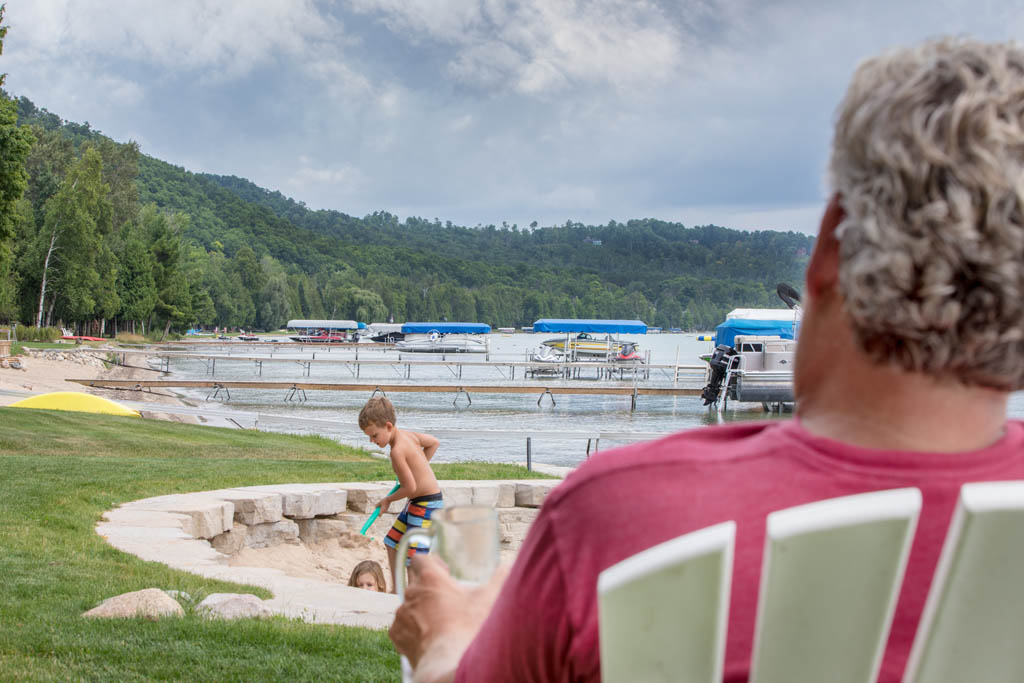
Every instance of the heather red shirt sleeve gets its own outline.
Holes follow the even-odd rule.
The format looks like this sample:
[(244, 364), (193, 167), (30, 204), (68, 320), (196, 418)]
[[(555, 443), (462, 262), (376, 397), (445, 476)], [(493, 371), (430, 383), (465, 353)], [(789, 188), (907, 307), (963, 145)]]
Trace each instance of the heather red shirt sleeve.
[(566, 662), (573, 631), (566, 605), (566, 578), (559, 558), (555, 527), (549, 510), (545, 506), (532, 526), (494, 607), (482, 628), (461, 659), (455, 681), (462, 683), (478, 683), (482, 681), (529, 681), (544, 682), (567, 681), (571, 679), (571, 666)]

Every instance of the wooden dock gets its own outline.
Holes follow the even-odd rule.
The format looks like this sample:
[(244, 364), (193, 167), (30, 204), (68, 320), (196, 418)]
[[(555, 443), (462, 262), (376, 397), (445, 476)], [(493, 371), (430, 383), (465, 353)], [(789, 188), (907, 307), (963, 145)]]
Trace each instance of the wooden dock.
[(282, 390), (287, 391), (285, 401), (306, 400), (305, 391), (338, 391), (378, 393), (454, 393), (453, 405), (463, 394), (472, 403), (471, 393), (484, 394), (519, 394), (538, 395), (538, 405), (546, 395), (555, 405), (555, 395), (622, 395), (631, 397), (631, 410), (635, 410), (638, 396), (699, 396), (703, 389), (698, 387), (589, 386), (536, 385), (415, 384), (324, 383), (308, 382), (188, 380), (122, 380), (100, 379), (68, 379), (68, 381), (95, 388), (131, 390), (139, 391), (166, 388), (211, 389), (207, 399), (219, 397), (221, 391), (230, 400), (230, 389), (241, 389)]
[(106, 348), (81, 348), (82, 353), (117, 354), (120, 365), (127, 365), (128, 356), (154, 357), (161, 359), (161, 371), (169, 373), (172, 359), (201, 361), (206, 365), (206, 374), (215, 376), (217, 362), (253, 362), (256, 375), (261, 376), (264, 363), (281, 363), (296, 364), (301, 367), (303, 376), (310, 377), (313, 365), (331, 365), (345, 367), (355, 378), (359, 378), (363, 366), (390, 366), (401, 370), (402, 378), (411, 379), (413, 368), (445, 367), (449, 369), (455, 379), (462, 379), (464, 368), (474, 367), (495, 369), (504, 379), (515, 380), (517, 371), (528, 377), (539, 377), (543, 375), (551, 377), (580, 378), (584, 371), (595, 370), (599, 379), (649, 378), (651, 370), (661, 371), (667, 379), (705, 382), (706, 365), (655, 364), (649, 363), (626, 363), (610, 361), (577, 361), (543, 362), (527, 360), (473, 360), (465, 354), (450, 354), (439, 359), (425, 359), (422, 354), (408, 354), (394, 358), (369, 358), (345, 357), (338, 354), (317, 358), (318, 349), (308, 358), (286, 358), (256, 355), (206, 354), (189, 351), (179, 351)]

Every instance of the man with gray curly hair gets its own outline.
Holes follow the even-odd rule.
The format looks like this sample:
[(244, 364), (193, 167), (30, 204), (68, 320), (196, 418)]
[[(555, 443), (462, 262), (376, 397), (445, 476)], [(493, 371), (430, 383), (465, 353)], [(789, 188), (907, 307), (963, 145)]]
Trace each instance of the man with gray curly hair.
[[(601, 453), (586, 462), (549, 496), (505, 582), (475, 589), (458, 585), (429, 557), (413, 563), (419, 573), (390, 631), (397, 648), (416, 666), (416, 681), (599, 681), (596, 579), (602, 570), (648, 547), (713, 524), (734, 519), (737, 529), (725, 670), (726, 681), (745, 681), (749, 672), (766, 516), (772, 511), (839, 496), (913, 486), (922, 490), (923, 507), (879, 678), (883, 682), (899, 681), (961, 484), (967, 482), (1024, 479), (1024, 423), (1006, 419), (1008, 394), (1024, 385), (1024, 53), (1013, 45), (942, 39), (868, 60), (858, 68), (837, 116), (831, 165), (833, 191), (808, 268), (795, 376), (798, 411), (795, 420), (710, 427)], [(621, 523), (594, 522), (610, 504)]]

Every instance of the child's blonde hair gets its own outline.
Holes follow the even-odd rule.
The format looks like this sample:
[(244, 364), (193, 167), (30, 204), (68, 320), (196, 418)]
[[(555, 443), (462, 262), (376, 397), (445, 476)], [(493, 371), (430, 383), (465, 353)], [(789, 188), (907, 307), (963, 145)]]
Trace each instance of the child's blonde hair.
[(369, 399), (360, 412), (358, 418), (358, 422), (360, 429), (366, 429), (369, 425), (383, 426), (389, 421), (392, 425), (396, 424), (396, 415), (394, 407), (390, 400), (385, 397), (374, 397)]
[(352, 571), (348, 584), (351, 587), (356, 587), (359, 576), (369, 573), (373, 575), (379, 592), (387, 592), (386, 584), (383, 570), (378, 562), (371, 560), (365, 560), (358, 563)]

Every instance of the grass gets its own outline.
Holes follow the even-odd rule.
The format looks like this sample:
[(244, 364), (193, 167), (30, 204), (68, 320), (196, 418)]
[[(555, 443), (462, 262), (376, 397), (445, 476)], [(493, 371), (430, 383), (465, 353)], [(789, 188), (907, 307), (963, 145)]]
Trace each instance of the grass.
[[(111, 548), (94, 532), (101, 513), (127, 501), (163, 494), (272, 483), (376, 480), (393, 478), (388, 462), (326, 439), (85, 414), (0, 408), (0, 651), (0, 680), (236, 680), (265, 679), (372, 681), (398, 680), (398, 660), (384, 631), (313, 624), (282, 618), (225, 622), (200, 618), (187, 610), (186, 617), (158, 620), (84, 620), (79, 615), (112, 595), (150, 587), (181, 590), (198, 599), (212, 592), (250, 592), (268, 598), (266, 590), (206, 579), (136, 558)], [(471, 463), (435, 466), (439, 479), (523, 478), (535, 475), (515, 466)]]

